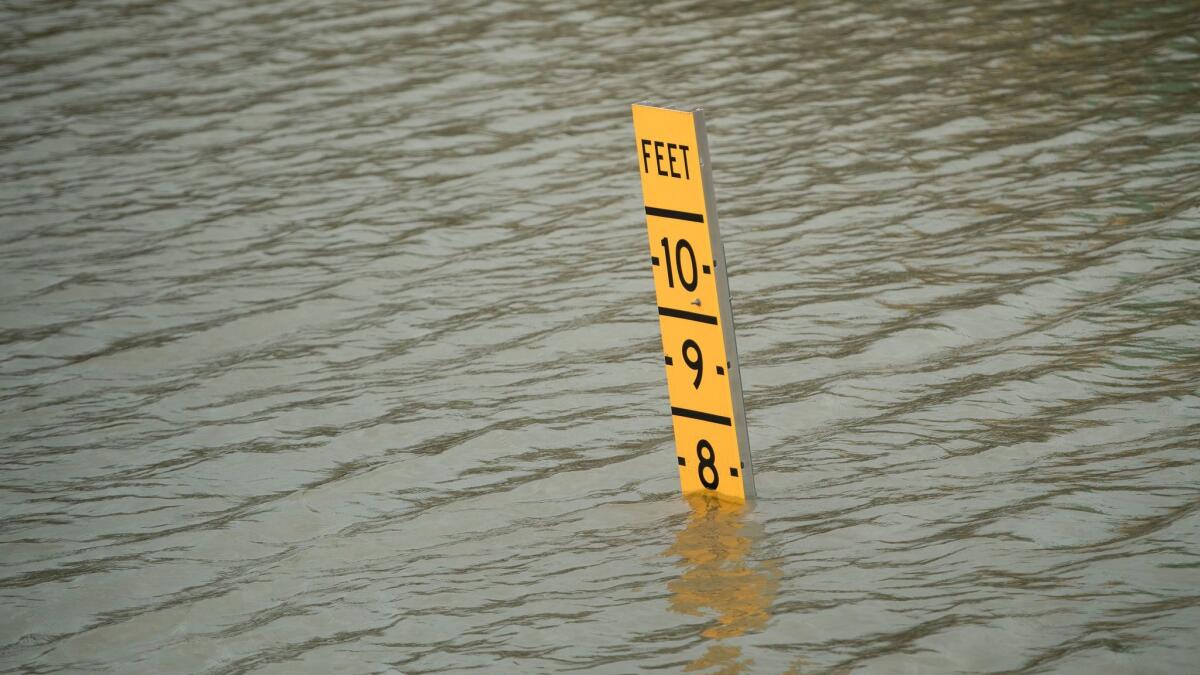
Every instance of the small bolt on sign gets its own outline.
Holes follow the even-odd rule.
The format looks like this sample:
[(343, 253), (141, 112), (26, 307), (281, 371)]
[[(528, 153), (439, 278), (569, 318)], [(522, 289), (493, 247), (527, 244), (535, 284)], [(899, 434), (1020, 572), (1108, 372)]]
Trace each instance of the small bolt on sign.
[(678, 470), (683, 494), (706, 493), (741, 502), (755, 494), (724, 252), (719, 233), (703, 110), (683, 110), (640, 103), (632, 105), (637, 164), (641, 178), (652, 269), (656, 295)]

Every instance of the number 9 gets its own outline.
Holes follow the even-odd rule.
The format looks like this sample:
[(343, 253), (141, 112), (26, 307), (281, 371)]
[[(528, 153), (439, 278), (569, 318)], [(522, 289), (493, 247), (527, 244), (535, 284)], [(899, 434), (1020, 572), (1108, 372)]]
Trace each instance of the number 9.
[[(695, 371), (695, 376), (693, 384), (694, 388), (698, 389), (702, 380), (703, 368), (703, 362), (702, 353), (697, 343), (694, 340), (688, 339), (683, 342), (682, 349), (682, 357), (686, 365), (691, 369)], [(695, 356), (690, 358), (689, 352), (694, 350)]]

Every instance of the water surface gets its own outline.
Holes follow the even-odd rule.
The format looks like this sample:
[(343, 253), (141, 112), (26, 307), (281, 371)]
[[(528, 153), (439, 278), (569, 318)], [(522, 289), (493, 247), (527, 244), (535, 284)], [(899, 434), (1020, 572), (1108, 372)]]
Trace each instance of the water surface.
[[(204, 0), (139, 3), (6, 3), (0, 11), (0, 662), (3, 672), (792, 672), (1194, 672), (1200, 649), (1200, 8), (1193, 2), (814, 3), (310, 2)], [(748, 510), (679, 498), (628, 103), (646, 98), (706, 106), (760, 496)]]

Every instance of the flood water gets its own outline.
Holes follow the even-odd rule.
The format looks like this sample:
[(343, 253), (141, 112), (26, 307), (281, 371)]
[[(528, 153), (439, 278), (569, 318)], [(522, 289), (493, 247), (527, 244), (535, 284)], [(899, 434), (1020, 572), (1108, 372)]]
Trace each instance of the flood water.
[[(159, 2), (5, 2), (0, 11), (0, 663), (2, 672), (723, 672), (1195, 672), (1200, 653), (1200, 7), (1194, 2), (584, 3), (175, 0)], [(641, 99), (705, 106), (760, 499), (743, 509), (680, 498), (629, 104)]]

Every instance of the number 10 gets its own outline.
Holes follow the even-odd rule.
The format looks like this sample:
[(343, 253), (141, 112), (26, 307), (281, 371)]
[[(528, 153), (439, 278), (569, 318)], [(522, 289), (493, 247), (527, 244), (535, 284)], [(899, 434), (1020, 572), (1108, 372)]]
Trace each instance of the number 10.
[[(680, 238), (675, 245), (675, 266), (681, 285), (690, 293), (696, 289), (698, 280), (697, 267), (694, 251), (687, 240)], [(664, 255), (669, 287), (674, 287), (674, 277), (672, 271), (672, 261), (668, 237), (663, 237), (660, 242), (662, 246)], [(685, 277), (682, 257), (685, 250), (690, 263), (690, 281)]]

